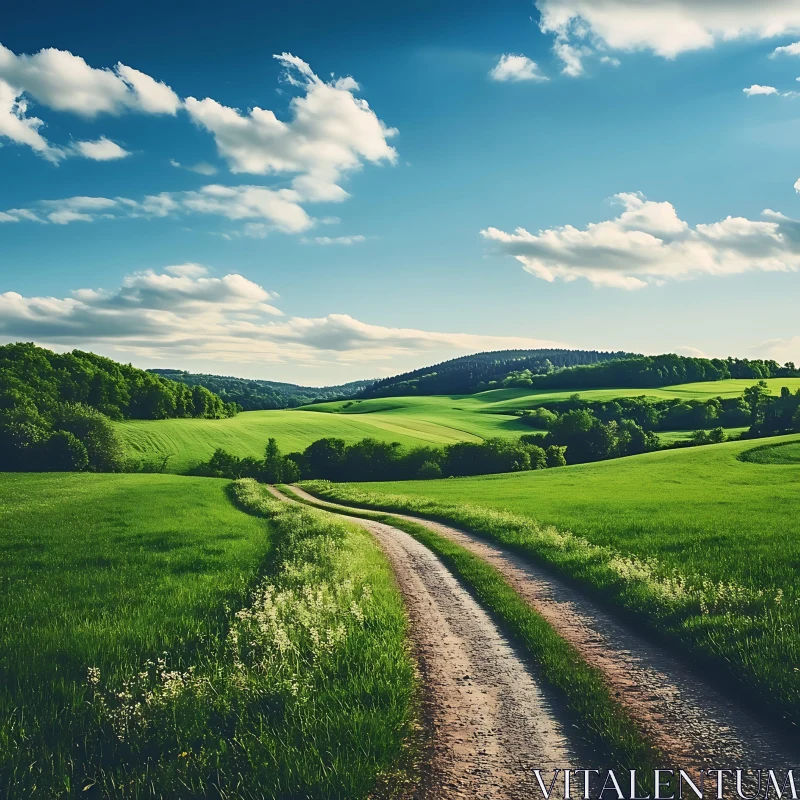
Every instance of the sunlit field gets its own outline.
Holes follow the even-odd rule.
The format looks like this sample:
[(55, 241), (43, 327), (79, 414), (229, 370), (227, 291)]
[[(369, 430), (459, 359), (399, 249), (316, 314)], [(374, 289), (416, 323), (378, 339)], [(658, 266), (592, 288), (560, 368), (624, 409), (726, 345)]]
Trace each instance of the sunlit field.
[[(382, 398), (317, 404), (294, 410), (244, 412), (231, 419), (172, 419), (153, 421), (126, 421), (115, 424), (129, 459), (149, 469), (160, 469), (172, 473), (184, 473), (210, 457), (217, 447), (239, 457), (262, 455), (267, 439), (274, 436), (283, 452), (302, 450), (314, 441), (326, 437), (342, 438), (349, 443), (370, 437), (407, 446), (444, 445), (460, 441), (477, 441), (493, 437), (514, 437), (536, 431), (512, 415), (512, 411), (533, 408), (545, 402), (566, 399), (576, 392), (533, 391), (524, 389), (500, 389), (472, 395)], [(725, 381), (681, 385), (659, 389), (624, 389), (590, 390), (578, 393), (586, 400), (604, 400), (645, 395), (654, 399), (707, 399), (715, 397), (738, 397), (754, 380), (729, 380)], [(800, 378), (769, 379), (768, 384), (773, 394), (778, 394), (783, 385), (793, 390), (800, 388)], [(662, 442), (666, 444), (691, 437), (691, 431), (659, 432)], [(742, 429), (728, 429), (729, 436), (740, 433)]]
[(796, 571), (800, 568), (800, 519), (797, 514), (800, 467), (796, 456), (800, 441), (797, 435), (766, 440), (731, 443), (649, 454), (546, 471), (443, 480), (363, 484), (309, 484), (327, 498), (443, 518), (484, 533), (551, 565), (596, 590), (700, 656), (719, 666), (762, 699), (800, 721), (800, 674), (794, 668), (800, 659), (800, 597)]
[[(234, 493), (228, 481), (158, 475), (0, 474), (0, 797), (81, 797), (276, 796), (300, 789), (310, 796), (366, 796), (401, 764), (412, 719), (413, 678), (404, 640), (405, 618), (386, 560), (365, 533), (268, 499), (262, 487), (246, 482)], [(275, 628), (266, 631), (256, 624), (261, 614), (271, 615)], [(324, 633), (316, 642), (311, 626)]]

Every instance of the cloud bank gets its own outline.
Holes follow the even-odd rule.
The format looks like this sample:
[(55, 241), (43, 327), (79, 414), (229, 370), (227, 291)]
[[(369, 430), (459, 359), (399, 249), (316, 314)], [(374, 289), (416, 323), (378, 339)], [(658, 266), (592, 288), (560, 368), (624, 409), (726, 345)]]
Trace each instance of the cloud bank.
[(342, 364), (389, 361), (397, 357), (431, 352), (464, 353), (490, 349), (548, 347), (558, 343), (524, 337), (485, 336), (461, 333), (445, 333), (367, 324), (345, 314), (331, 314), (319, 318), (287, 317), (273, 304), (277, 296), (237, 273), (212, 278), (204, 266), (192, 263), (130, 274), (116, 291), (85, 289), (74, 291), (68, 298), (25, 297), (15, 292), (0, 293), (0, 338), (30, 340), (57, 347), (99, 347), (150, 359), (200, 359), (218, 363), (259, 364), (263, 362), (298, 362), (308, 364)]
[(758, 4), (748, 0), (672, 0), (668, 2), (643, 2), (639, 0), (536, 0), (542, 31), (553, 36), (555, 54), (564, 62), (564, 71), (570, 75), (580, 75), (584, 71), (583, 58), (608, 51), (649, 51), (665, 58), (674, 58), (682, 53), (712, 47), (719, 42), (744, 38), (764, 39), (800, 32), (800, 5), (794, 0), (767, 0)]
[(715, 223), (692, 226), (679, 218), (672, 203), (648, 201), (641, 193), (620, 193), (611, 198), (625, 209), (617, 218), (579, 228), (569, 225), (532, 233), (521, 227), (510, 233), (491, 227), (481, 231), (481, 235), (499, 250), (517, 259), (530, 274), (549, 282), (561, 279), (568, 282), (583, 278), (596, 285), (628, 289), (638, 289), (668, 280), (741, 274), (752, 271), (795, 271), (800, 269), (800, 222), (766, 209), (758, 221), (732, 216)]

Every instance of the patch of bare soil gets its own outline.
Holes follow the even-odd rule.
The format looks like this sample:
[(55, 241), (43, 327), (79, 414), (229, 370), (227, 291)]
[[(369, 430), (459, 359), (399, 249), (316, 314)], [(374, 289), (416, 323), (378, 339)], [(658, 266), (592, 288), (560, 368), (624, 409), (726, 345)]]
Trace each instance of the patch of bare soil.
[(533, 769), (549, 770), (577, 764), (577, 757), (550, 701), (543, 693), (525, 662), (494, 622), (431, 551), (403, 531), (375, 521), (353, 518), (349, 521), (366, 528), (375, 536), (392, 566), (409, 615), (409, 629), (425, 686), (426, 716), (430, 724), (431, 758), (423, 789), (425, 798), (520, 798), (540, 797)]
[[(670, 765), (697, 772), (700, 768), (789, 768), (800, 763), (800, 755), (791, 752), (785, 742), (712, 684), (707, 678), (701, 677), (668, 651), (600, 608), (590, 599), (568, 584), (526, 559), (472, 534), (440, 523), (413, 516), (394, 514), (398, 517), (418, 523), (459, 544), (493, 565), (528, 603), (549, 622), (561, 636), (575, 646), (587, 662), (602, 671), (611, 690), (643, 732), (661, 751)], [(294, 486), (296, 494), (316, 504), (347, 513), (347, 507), (324, 502)]]

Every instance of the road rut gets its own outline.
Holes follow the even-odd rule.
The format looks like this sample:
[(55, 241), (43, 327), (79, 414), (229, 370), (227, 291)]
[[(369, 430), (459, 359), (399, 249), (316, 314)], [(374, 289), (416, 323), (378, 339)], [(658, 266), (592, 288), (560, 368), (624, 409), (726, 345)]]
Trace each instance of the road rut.
[[(577, 752), (569, 740), (550, 700), (542, 691), (528, 665), (490, 617), (430, 550), (401, 530), (376, 521), (349, 518), (375, 536), (393, 568), (410, 619), (409, 632), (422, 673), (425, 690), (426, 713), (431, 724), (431, 763), (424, 787), (425, 798), (469, 798), (476, 800), (503, 798), (528, 798), (540, 796), (533, 769), (552, 770), (578, 763)], [(276, 498), (290, 500), (280, 492), (270, 488)]]
[[(800, 765), (800, 755), (783, 739), (671, 654), (604, 610), (573, 587), (526, 559), (468, 532), (423, 518), (391, 512), (393, 516), (420, 524), (466, 548), (494, 566), (526, 601), (549, 622), (561, 636), (575, 646), (587, 662), (602, 672), (611, 690), (650, 741), (656, 745), (665, 757), (665, 766), (672, 765), (692, 771), (733, 767), (786, 769)], [(298, 487), (291, 487), (297, 496), (316, 504), (344, 514), (354, 509), (318, 499)]]

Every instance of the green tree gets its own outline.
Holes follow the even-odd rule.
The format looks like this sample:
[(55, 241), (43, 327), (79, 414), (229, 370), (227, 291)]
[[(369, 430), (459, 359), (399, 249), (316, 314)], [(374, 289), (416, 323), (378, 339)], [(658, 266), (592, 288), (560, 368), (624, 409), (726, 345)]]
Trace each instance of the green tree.
[(551, 468), (554, 467), (566, 466), (567, 463), (565, 455), (566, 450), (566, 446), (551, 445), (546, 448), (546, 454), (547, 466)]
[(274, 484), (284, 482), (284, 459), (281, 453), (275, 438), (269, 438), (262, 467), (262, 472), (263, 480), (267, 483)]
[(770, 397), (770, 392), (768, 386), (765, 381), (761, 380), (755, 384), (744, 389), (743, 397), (749, 408), (751, 426), (756, 426), (761, 412)]

